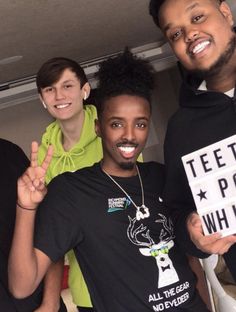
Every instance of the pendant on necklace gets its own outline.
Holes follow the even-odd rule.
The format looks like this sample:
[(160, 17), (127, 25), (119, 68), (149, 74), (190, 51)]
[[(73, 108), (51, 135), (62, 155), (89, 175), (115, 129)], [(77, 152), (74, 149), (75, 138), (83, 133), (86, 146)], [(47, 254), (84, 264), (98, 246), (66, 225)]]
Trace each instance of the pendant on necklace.
[(136, 207), (137, 211), (136, 212), (136, 218), (139, 222), (140, 219), (144, 219), (149, 217), (150, 215), (149, 208), (147, 207), (143, 204), (144, 205), (138, 206)]

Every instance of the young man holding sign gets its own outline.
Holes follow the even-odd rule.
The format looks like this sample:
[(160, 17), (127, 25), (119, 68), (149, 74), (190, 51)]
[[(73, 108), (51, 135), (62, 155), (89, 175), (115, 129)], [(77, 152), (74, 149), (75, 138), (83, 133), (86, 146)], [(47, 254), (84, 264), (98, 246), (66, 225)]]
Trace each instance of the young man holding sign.
[[(217, 232), (211, 235), (204, 236), (199, 216), (195, 213), (196, 209), (181, 157), (230, 137), (236, 133), (236, 101), (235, 92), (236, 70), (236, 37), (233, 28), (233, 18), (230, 8), (224, 1), (216, 0), (150, 0), (150, 12), (155, 22), (162, 30), (169, 42), (174, 52), (183, 66), (183, 73), (184, 81), (180, 93), (180, 108), (169, 122), (165, 144), (165, 159), (167, 167), (167, 173), (166, 196), (173, 215), (176, 227), (176, 235), (187, 251), (196, 256), (201, 256), (200, 252), (224, 254), (224, 258), (235, 280), (236, 280), (236, 235), (229, 235), (222, 238), (221, 234)], [(195, 157), (187, 164), (188, 170), (204, 169), (209, 170), (225, 161), (217, 145), (215, 153), (210, 156), (206, 150), (202, 155), (198, 167), (195, 167)], [(203, 202), (210, 194), (200, 187), (199, 192)], [(221, 184), (222, 189), (226, 188), (227, 184)], [(186, 236), (186, 225), (190, 235)], [(199, 248), (195, 248), (192, 242)]]

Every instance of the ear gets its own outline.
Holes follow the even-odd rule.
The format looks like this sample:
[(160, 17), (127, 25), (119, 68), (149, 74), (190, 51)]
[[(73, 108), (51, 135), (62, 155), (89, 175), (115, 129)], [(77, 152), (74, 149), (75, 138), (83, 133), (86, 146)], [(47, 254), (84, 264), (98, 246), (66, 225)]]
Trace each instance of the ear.
[(101, 137), (101, 134), (100, 123), (98, 119), (95, 119), (95, 131), (98, 137)]
[(88, 82), (84, 84), (82, 88), (83, 98), (85, 100), (89, 97), (91, 88), (89, 83)]
[(47, 109), (47, 106), (42, 97), (40, 93), (39, 96), (39, 98), (44, 108)]
[(222, 2), (221, 2), (220, 6), (220, 10), (221, 12), (224, 16), (228, 22), (230, 26), (233, 26), (234, 24), (233, 16), (230, 8), (228, 4), (224, 1)]

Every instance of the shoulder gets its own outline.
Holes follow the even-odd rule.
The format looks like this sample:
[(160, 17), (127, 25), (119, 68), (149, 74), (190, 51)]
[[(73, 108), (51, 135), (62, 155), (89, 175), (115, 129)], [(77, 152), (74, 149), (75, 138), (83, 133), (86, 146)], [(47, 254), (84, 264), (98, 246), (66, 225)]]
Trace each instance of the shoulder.
[(9, 141), (2, 139), (0, 139), (0, 151), (1, 149), (0, 157), (0, 161), (2, 165), (12, 169), (13, 170), (19, 172), (20, 176), (27, 167), (28, 167), (29, 163), (29, 161), (27, 157), (21, 148), (17, 145)]
[[(18, 158), (22, 158), (27, 159), (26, 155), (25, 154), (21, 148), (17, 145), (11, 142), (4, 139), (0, 139), (0, 146), (1, 154), (5, 154), (4, 155), (13, 159)], [(12, 154), (13, 153), (15, 154)]]
[(42, 143), (47, 144), (47, 145), (50, 144), (50, 140), (51, 136), (54, 134), (55, 130), (56, 132), (61, 131), (60, 127), (57, 121), (55, 120), (46, 127), (45, 131), (42, 136)]
[(154, 161), (150, 161), (148, 162), (138, 162), (138, 166), (140, 169), (140, 171), (147, 175), (159, 177), (163, 177), (165, 173), (165, 165)]
[(12, 142), (9, 141), (4, 139), (0, 138), (0, 147), (4, 149), (5, 151), (9, 150), (9, 151), (13, 150), (20, 149), (20, 147)]
[(91, 116), (95, 118), (97, 118), (97, 110), (95, 106), (90, 104), (86, 104), (84, 107), (84, 111)]
[(50, 184), (54, 184), (69, 183), (75, 180), (78, 182), (78, 180), (84, 181), (88, 181), (93, 177), (98, 175), (99, 173), (99, 167), (100, 167), (99, 163), (95, 163), (94, 165), (86, 167), (84, 167), (73, 172), (70, 172), (70, 171), (62, 173), (55, 177), (50, 183)]

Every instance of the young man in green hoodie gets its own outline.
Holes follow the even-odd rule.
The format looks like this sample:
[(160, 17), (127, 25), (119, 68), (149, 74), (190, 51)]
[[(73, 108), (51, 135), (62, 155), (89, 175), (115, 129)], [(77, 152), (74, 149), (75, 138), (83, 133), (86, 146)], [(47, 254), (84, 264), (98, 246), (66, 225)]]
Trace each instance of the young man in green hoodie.
[[(67, 171), (74, 171), (92, 165), (102, 159), (102, 151), (101, 140), (96, 134), (94, 128), (94, 123), (97, 116), (96, 106), (90, 105), (83, 106), (83, 101), (88, 98), (90, 91), (90, 87), (85, 74), (83, 70), (78, 63), (70, 59), (62, 57), (58, 57), (49, 60), (43, 64), (38, 72), (36, 80), (40, 100), (51, 116), (56, 120), (50, 124), (43, 135), (41, 145), (39, 149), (39, 162), (42, 163), (47, 151), (49, 145), (53, 145), (53, 158), (47, 171), (46, 180), (47, 185), (55, 176)], [(68, 252), (69, 266), (69, 285), (73, 300), (80, 312), (85, 311), (93, 311), (92, 305), (87, 287), (73, 251)]]

